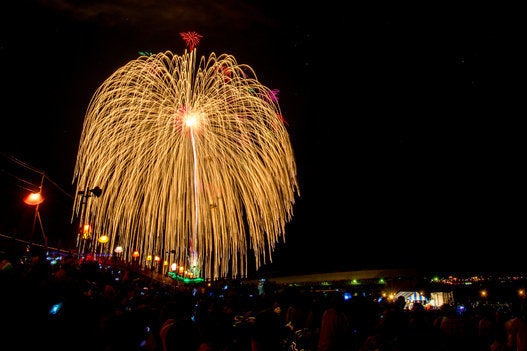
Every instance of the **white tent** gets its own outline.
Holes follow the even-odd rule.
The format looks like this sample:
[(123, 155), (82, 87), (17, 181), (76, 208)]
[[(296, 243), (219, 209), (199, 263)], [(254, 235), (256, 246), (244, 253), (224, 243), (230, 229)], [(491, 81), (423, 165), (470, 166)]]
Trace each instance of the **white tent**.
[(395, 297), (396, 299), (400, 297), (400, 296), (404, 297), (406, 303), (408, 304), (412, 304), (416, 302), (421, 303), (424, 305), (428, 302), (428, 300), (425, 296), (418, 292), (414, 291), (399, 291), (396, 295)]

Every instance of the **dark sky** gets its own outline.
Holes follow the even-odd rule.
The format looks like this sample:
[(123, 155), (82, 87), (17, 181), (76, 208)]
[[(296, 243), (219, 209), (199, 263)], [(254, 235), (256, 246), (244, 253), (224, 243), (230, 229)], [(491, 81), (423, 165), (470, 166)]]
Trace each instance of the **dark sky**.
[(118, 68), (139, 56), (138, 51), (183, 53), (185, 46), (178, 33), (193, 30), (203, 35), (197, 54), (226, 53), (253, 67), (261, 83), (279, 91), (280, 104), (296, 155), (301, 193), (295, 206), (295, 217), (288, 227), (287, 240), (276, 250), (273, 262), (262, 269), (279, 274), (382, 268), (420, 268), (434, 270), (525, 270), (525, 162), (525, 66), (526, 22), (517, 9), (495, 4), (409, 5), (378, 2), (362, 5), (340, 1), (309, 2), (251, 1), (157, 1), (133, 0), (92, 2), (51, 0), (2, 2), (0, 14), (0, 59), (3, 91), (0, 97), (3, 119), (1, 134), (2, 168), (0, 233), (21, 233), (32, 220), (32, 210), (18, 201), (26, 192), (20, 185), (22, 179), (38, 184), (39, 176), (11, 163), (6, 155), (11, 155), (43, 171), (57, 186), (46, 182), (47, 205), (41, 208), (42, 220), (51, 241), (68, 241), (72, 201), (59, 187), (72, 195), (73, 169), (85, 111), (96, 88)]

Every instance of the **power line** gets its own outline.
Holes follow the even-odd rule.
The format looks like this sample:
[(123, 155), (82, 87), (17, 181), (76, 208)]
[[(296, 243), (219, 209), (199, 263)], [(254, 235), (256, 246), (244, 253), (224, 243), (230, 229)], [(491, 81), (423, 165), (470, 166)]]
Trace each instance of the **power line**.
[[(1, 151), (2, 156), (3, 156), (13, 163), (31, 171), (37, 173), (43, 177), (65, 195), (71, 199), (74, 199), (73, 195), (69, 193), (65, 190), (56, 182), (49, 177), (44, 171), (32, 166), (26, 162), (19, 159), (10, 154)], [(17, 180), (24, 183), (28, 184), (33, 185), (32, 183), (27, 181), (13, 174), (4, 171), (4, 173), (9, 175), (13, 177)]]

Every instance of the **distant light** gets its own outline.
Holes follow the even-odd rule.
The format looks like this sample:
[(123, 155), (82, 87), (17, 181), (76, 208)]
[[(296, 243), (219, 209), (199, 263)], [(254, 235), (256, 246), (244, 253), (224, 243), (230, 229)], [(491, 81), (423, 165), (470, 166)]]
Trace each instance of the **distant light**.
[(115, 253), (119, 254), (123, 252), (123, 247), (121, 246), (117, 246), (114, 250)]
[(88, 239), (90, 235), (91, 230), (91, 226), (88, 224), (84, 224), (83, 226), (82, 235), (83, 239)]
[(99, 237), (98, 241), (103, 244), (107, 243), (109, 241), (109, 237), (106, 235), (101, 235), (103, 236)]

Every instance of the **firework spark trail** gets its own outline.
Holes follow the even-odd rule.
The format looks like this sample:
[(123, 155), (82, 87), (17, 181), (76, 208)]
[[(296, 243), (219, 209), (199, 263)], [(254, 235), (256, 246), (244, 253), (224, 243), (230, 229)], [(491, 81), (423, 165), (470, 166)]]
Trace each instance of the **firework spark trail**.
[[(98, 186), (104, 189), (103, 196), (85, 202), (87, 218), (93, 225), (94, 241), (102, 234), (110, 235), (109, 247), (123, 246), (123, 259), (132, 263), (132, 251), (139, 250), (141, 263), (145, 264), (146, 255), (164, 255), (172, 250), (174, 263), (188, 267), (190, 251), (195, 253), (201, 276), (207, 279), (247, 276), (249, 249), (254, 250), (256, 267), (271, 261), (276, 242), (285, 239), (285, 226), (292, 218), (295, 198), (299, 193), (294, 155), (287, 131), (281, 118), (281, 111), (272, 91), (260, 83), (251, 67), (237, 63), (234, 57), (226, 54), (201, 57), (196, 68), (196, 49), (179, 56), (168, 51), (149, 56), (141, 56), (118, 69), (97, 89), (87, 109), (73, 177), (78, 191)], [(76, 198), (73, 214), (80, 214), (82, 199)], [(195, 125), (188, 124), (190, 118), (195, 118)]]

